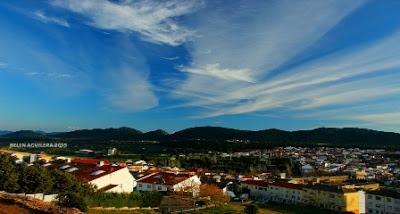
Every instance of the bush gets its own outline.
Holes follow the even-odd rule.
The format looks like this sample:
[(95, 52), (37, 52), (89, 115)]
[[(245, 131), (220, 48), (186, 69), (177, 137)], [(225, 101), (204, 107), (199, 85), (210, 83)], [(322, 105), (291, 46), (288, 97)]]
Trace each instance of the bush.
[(248, 214), (256, 214), (258, 210), (258, 207), (257, 206), (253, 204), (248, 204), (250, 205), (246, 205), (245, 209), (245, 213)]
[(62, 207), (75, 208), (76, 208), (84, 212), (85, 212), (89, 209), (87, 209), (87, 205), (83, 197), (75, 193), (69, 192), (65, 193), (62, 193), (57, 196), (57, 204)]
[(90, 207), (102, 206), (103, 207), (158, 207), (160, 203), (162, 196), (159, 192), (142, 192), (120, 193), (113, 193), (97, 192), (87, 196), (86, 199)]

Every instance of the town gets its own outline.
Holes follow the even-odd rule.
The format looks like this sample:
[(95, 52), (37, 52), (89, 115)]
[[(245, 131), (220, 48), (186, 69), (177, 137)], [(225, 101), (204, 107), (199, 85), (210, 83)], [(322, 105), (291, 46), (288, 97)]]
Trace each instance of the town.
[(271, 214), (400, 214), (400, 0), (101, 0), (0, 0), (0, 214)]
[[(153, 208), (163, 213), (190, 211), (194, 209), (206, 209), (210, 207), (233, 203), (240, 204), (244, 207), (257, 204), (259, 207), (271, 205), (282, 205), (313, 207), (317, 209), (335, 211), (339, 213), (372, 214), (384, 213), (391, 214), (400, 213), (400, 193), (399, 189), (400, 173), (400, 151), (393, 151), (382, 149), (370, 149), (327, 147), (277, 147), (272, 149), (230, 153), (218, 152), (209, 152), (205, 154), (178, 154), (177, 156), (191, 162), (195, 159), (213, 158), (224, 164), (213, 169), (212, 164), (206, 165), (200, 164), (196, 167), (184, 168), (178, 166), (177, 161), (170, 158), (166, 163), (162, 164), (149, 160), (134, 160), (121, 158), (117, 161), (112, 161), (119, 153), (117, 148), (110, 148), (102, 158), (96, 158), (89, 156), (95, 152), (83, 148), (76, 153), (82, 155), (74, 157), (50, 156), (44, 154), (24, 153), (3, 150), (2, 152), (13, 158), (15, 164), (23, 164), (29, 166), (39, 166), (48, 170), (58, 170), (73, 175), (77, 180), (85, 182), (94, 187), (96, 192), (110, 193), (159, 192), (161, 196), (158, 206)], [(267, 167), (262, 168), (255, 164), (250, 165), (255, 169), (243, 173), (239, 170), (229, 169), (229, 161), (239, 160), (244, 157)], [(290, 164), (285, 167), (273, 165), (282, 160)], [(56, 200), (56, 195), (46, 197), (47, 201)], [(218, 194), (219, 198), (210, 200)], [(44, 194), (41, 199), (45, 199)]]

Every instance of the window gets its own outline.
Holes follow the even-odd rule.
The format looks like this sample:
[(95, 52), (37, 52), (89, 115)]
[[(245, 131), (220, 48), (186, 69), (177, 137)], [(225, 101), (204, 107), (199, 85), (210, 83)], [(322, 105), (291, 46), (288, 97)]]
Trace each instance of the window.
[(368, 199), (372, 199), (372, 195), (368, 195)]
[(377, 200), (381, 200), (381, 197), (377, 196), (375, 196), (376, 201)]
[(142, 184), (138, 184), (138, 187), (142, 187)]
[(392, 201), (391, 198), (387, 198), (387, 202), (391, 202)]
[(66, 170), (65, 171), (70, 173), (78, 170), (78, 168), (74, 167), (70, 167), (72, 168), (69, 168)]
[(89, 174), (92, 176), (96, 176), (105, 172), (104, 170), (99, 170), (95, 171)]
[(63, 170), (70, 167), (70, 165), (65, 165), (63, 166), (62, 166), (58, 169)]
[(159, 186), (156, 188), (160, 191), (163, 189), (161, 188), (163, 187)]
[(147, 188), (151, 188), (151, 185), (149, 184), (147, 184)]

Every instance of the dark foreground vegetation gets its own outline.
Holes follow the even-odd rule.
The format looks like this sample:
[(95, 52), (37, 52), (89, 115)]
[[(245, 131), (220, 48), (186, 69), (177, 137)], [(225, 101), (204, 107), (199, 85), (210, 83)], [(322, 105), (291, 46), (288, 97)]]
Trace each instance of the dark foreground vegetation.
[(57, 170), (48, 170), (36, 164), (30, 166), (23, 164), (14, 164), (13, 158), (8, 155), (0, 153), (0, 191), (5, 191), (11, 193), (22, 193), (31, 194), (35, 193), (52, 194), (58, 194), (58, 205), (65, 207), (72, 207), (77, 208), (82, 211), (87, 211), (87, 206), (118, 207), (155, 207), (159, 205), (161, 200), (161, 195), (157, 192), (146, 192), (144, 193), (134, 192), (127, 194), (96, 192), (93, 186), (75, 179), (75, 177), (67, 173)]

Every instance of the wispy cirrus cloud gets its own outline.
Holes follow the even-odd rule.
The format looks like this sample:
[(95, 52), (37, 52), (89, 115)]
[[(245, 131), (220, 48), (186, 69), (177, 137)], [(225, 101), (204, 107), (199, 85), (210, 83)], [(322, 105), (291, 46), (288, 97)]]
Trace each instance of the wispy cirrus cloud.
[(193, 74), (200, 75), (215, 77), (220, 79), (229, 80), (236, 80), (248, 82), (255, 82), (254, 78), (250, 76), (251, 74), (249, 69), (236, 69), (224, 68), (220, 66), (220, 64), (216, 63), (218, 64), (209, 64), (199, 67), (192, 66), (188, 67), (182, 66), (178, 68), (182, 71)]
[(133, 71), (128, 67), (124, 67), (119, 70), (114, 72), (110, 74), (110, 80), (112, 85), (108, 87), (105, 93), (105, 97), (111, 106), (119, 110), (124, 111), (130, 112), (139, 111), (152, 108), (158, 105), (158, 99), (152, 91), (152, 87), (148, 81), (146, 81), (146, 77), (143, 77), (143, 73)]
[[(279, 79), (279, 74), (273, 70), (283, 65), (312, 45), (350, 14), (365, 3), (365, 1), (352, 1), (350, 5), (345, 1), (278, 1), (276, 2), (259, 2), (252, 4), (245, 4), (241, 2), (232, 5), (229, 9), (223, 8), (217, 8), (200, 14), (195, 21), (197, 32), (201, 35), (188, 45), (192, 58), (192, 62), (185, 66), (186, 71), (196, 71), (187, 73), (187, 77), (176, 89), (173, 93), (174, 96), (187, 101), (187, 105), (210, 108), (215, 107), (220, 110), (206, 113), (205, 117), (252, 112), (280, 107), (285, 98), (282, 94), (274, 93), (281, 90), (286, 91), (290, 89), (297, 90), (302, 81), (298, 81), (293, 77)], [(292, 72), (301, 76), (304, 71)], [(246, 80), (240, 82), (236, 80)], [(274, 76), (278, 76), (276, 80)]]
[(7, 63), (0, 61), (0, 68), (5, 68), (9, 65)]
[(56, 24), (61, 26), (69, 28), (70, 26), (70, 25), (67, 20), (61, 18), (49, 16), (47, 15), (42, 11), (35, 11), (34, 14), (35, 18), (41, 21), (41, 22), (48, 23)]
[[(287, 71), (261, 83), (228, 93), (216, 98), (215, 100), (222, 100), (226, 102), (233, 103), (239, 99), (248, 99), (249, 101), (236, 105), (232, 104), (221, 110), (207, 114), (207, 116), (217, 116), (225, 114), (235, 114), (279, 108), (296, 109), (314, 109), (322, 107), (339, 105), (352, 104), (367, 101), (371, 101), (378, 98), (396, 95), (400, 95), (400, 74), (398, 71), (400, 68), (400, 62), (398, 61), (400, 48), (396, 45), (400, 42), (400, 33), (395, 33), (389, 37), (355, 49), (343, 51), (318, 59), (309, 62)], [(199, 104), (209, 105), (213, 105), (213, 103), (204, 101)]]
[(161, 59), (172, 61), (180, 59), (180, 57), (179, 56), (175, 56), (173, 57), (161, 57)]
[(143, 40), (159, 44), (166, 44), (174, 46), (179, 45), (189, 40), (194, 36), (194, 31), (179, 24), (177, 20), (180, 17), (192, 13), (203, 6), (203, 1), (189, 0), (156, 1), (150, 0), (129, 1), (131, 0), (118, 1), (98, 0), (100, 1), (82, 0), (55, 0), (52, 5), (64, 8), (76, 13), (80, 14), (88, 19), (90, 25), (107, 30), (115, 30), (123, 32), (135, 32), (142, 36)]
[(382, 112), (384, 113), (369, 114), (359, 115), (353, 116), (354, 119), (362, 121), (376, 123), (392, 125), (400, 125), (400, 112)]

